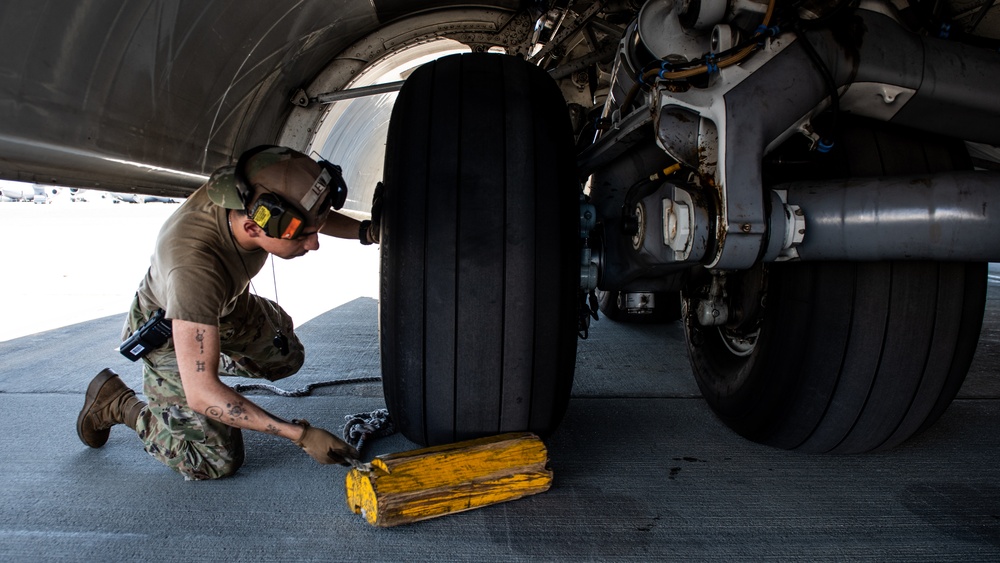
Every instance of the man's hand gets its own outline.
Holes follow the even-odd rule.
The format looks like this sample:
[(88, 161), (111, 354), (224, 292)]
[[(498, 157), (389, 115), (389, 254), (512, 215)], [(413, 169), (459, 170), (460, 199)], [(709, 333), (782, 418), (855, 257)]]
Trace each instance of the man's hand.
[(383, 202), (383, 195), (384, 187), (382, 182), (378, 182), (374, 191), (371, 215), (371, 221), (368, 227), (368, 237), (369, 241), (376, 244), (380, 244), (380, 231)]
[(300, 447), (309, 455), (318, 462), (322, 464), (337, 464), (347, 466), (351, 465), (350, 460), (360, 460), (360, 454), (356, 449), (324, 429), (310, 426), (308, 422), (303, 420), (293, 421), (302, 426), (304, 431), (301, 437), (294, 443)]

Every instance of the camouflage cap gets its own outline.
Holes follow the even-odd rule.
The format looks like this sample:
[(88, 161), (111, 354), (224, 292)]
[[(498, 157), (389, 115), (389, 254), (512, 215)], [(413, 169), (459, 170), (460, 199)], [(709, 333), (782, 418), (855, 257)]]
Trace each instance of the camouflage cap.
[(226, 166), (218, 169), (212, 174), (206, 186), (206, 190), (211, 201), (216, 204), (227, 209), (244, 209), (245, 205), (240, 196), (240, 192), (235, 175), (235, 166)]

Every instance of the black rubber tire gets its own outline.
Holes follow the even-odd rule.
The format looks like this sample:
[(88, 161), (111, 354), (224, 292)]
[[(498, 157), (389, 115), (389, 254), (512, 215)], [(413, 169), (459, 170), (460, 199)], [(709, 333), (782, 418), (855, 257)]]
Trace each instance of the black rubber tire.
[(636, 324), (652, 324), (672, 322), (681, 318), (681, 305), (679, 291), (668, 291), (654, 292), (654, 306), (650, 312), (646, 313), (631, 312), (621, 307), (620, 299), (624, 299), (623, 292), (613, 290), (609, 291), (597, 290), (599, 310), (609, 319), (616, 322)]
[[(987, 280), (985, 263), (886, 262), (878, 263), (780, 263), (730, 278), (729, 294), (742, 294), (747, 307), (763, 304), (743, 325), (721, 329), (699, 327), (690, 314), (685, 311), (685, 327), (691, 361), (701, 392), (718, 416), (735, 431), (757, 442), (782, 448), (816, 452), (859, 453), (891, 448), (930, 426), (946, 409), (962, 385), (977, 346), (984, 311)], [(935, 172), (968, 167), (967, 155), (960, 143), (865, 122), (847, 124), (844, 141), (852, 148), (834, 168), (849, 176)], [(740, 344), (755, 336), (757, 344), (740, 348)]]
[(387, 142), (381, 239), (380, 333), (384, 393), (388, 409), (401, 432), (415, 443), (433, 445), (510, 431), (530, 431), (546, 436), (556, 429), (565, 411), (572, 385), (576, 354), (580, 249), (579, 228), (579, 183), (576, 175), (571, 127), (562, 95), (546, 72), (517, 58), (498, 54), (466, 54), (441, 58), (416, 70), (401, 89), (392, 114)]

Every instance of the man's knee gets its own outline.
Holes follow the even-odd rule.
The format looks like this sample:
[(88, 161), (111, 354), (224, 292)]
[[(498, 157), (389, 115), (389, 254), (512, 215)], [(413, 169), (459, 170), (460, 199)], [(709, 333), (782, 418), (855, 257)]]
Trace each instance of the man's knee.
[(247, 356), (234, 361), (236, 369), (235, 374), (247, 377), (262, 378), (272, 381), (281, 380), (297, 373), (301, 368), (304, 362), (304, 352), (301, 346), (291, 350), (287, 355), (280, 357), (271, 356), (261, 360)]
[(236, 473), (243, 466), (245, 455), (242, 434), (239, 428), (232, 428), (230, 441), (226, 448), (214, 452), (210, 455), (202, 455), (202, 463), (195, 466), (180, 465), (174, 468), (188, 480), (212, 480), (228, 477)]
[(189, 480), (202, 480), (222, 478), (236, 473), (243, 463), (245, 455), (241, 429), (207, 421), (203, 424), (194, 424), (189, 419), (179, 424), (175, 415), (171, 424), (163, 421), (165, 417), (161, 412), (160, 416), (147, 416), (139, 422), (137, 430), (146, 450), (150, 455)]
[(304, 363), (304, 349), (296, 338), (296, 346), (289, 351), (289, 353), (284, 356), (281, 361), (275, 363), (276, 369), (273, 370), (271, 376), (267, 378), (273, 381), (285, 378), (295, 374), (300, 370)]

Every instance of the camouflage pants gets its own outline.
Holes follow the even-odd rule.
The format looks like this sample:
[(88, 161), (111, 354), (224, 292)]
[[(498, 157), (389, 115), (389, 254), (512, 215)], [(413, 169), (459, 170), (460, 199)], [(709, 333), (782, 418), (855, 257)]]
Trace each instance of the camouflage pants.
[[(149, 404), (138, 417), (136, 430), (148, 453), (189, 480), (214, 479), (234, 474), (243, 463), (244, 451), (241, 431), (196, 412), (189, 407), (182, 385), (172, 338), (161, 347), (148, 353), (143, 359), (143, 390)], [(294, 332), (292, 318), (273, 301), (245, 292), (240, 297), (233, 312), (220, 320), (220, 375), (262, 378), (273, 381), (287, 377), (297, 372), (304, 362), (304, 348)], [(152, 315), (152, 311), (143, 310), (137, 297), (132, 303), (123, 334), (123, 339), (140, 326)], [(267, 319), (279, 319), (282, 331), (289, 339), (289, 353), (283, 356), (273, 345), (273, 330)]]

